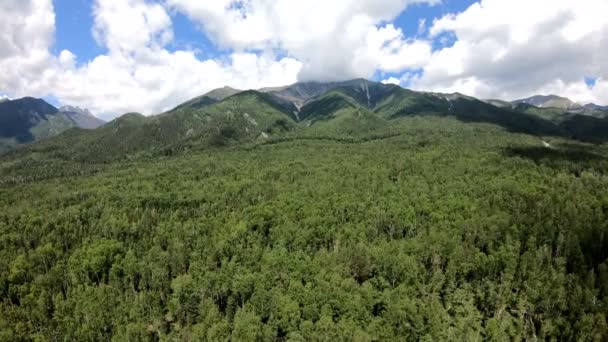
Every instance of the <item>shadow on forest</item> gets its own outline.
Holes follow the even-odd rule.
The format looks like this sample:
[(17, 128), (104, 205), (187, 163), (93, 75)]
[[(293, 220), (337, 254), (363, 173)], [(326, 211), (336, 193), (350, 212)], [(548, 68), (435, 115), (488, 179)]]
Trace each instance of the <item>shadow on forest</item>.
[(536, 163), (536, 164), (563, 170), (568, 170), (574, 173), (578, 176), (582, 170), (589, 169), (594, 169), (597, 171), (607, 171), (608, 167), (608, 159), (600, 154), (590, 151), (588, 147), (572, 144), (561, 144), (554, 147), (533, 146), (525, 147), (510, 147), (505, 149), (505, 154), (510, 157), (518, 157), (527, 159)]

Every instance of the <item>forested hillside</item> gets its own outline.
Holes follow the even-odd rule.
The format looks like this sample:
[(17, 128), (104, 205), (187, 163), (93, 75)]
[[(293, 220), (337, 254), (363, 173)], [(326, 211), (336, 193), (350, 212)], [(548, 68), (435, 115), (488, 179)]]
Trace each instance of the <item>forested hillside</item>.
[[(608, 150), (605, 145), (586, 144), (555, 135), (541, 136), (525, 134), (509, 126), (510, 122), (480, 123), (480, 111), (470, 120), (452, 115), (401, 116), (388, 121), (343, 92), (334, 92), (310, 104), (318, 108), (297, 125), (282, 109), (256, 93), (243, 94), (240, 101), (198, 108), (193, 118), (180, 107), (173, 118), (146, 119), (134, 113), (90, 133), (78, 130), (10, 154), (0, 159), (0, 340), (147, 341), (466, 341), (557, 340), (602, 341), (608, 340)], [(155, 144), (145, 153), (129, 153), (139, 144)], [(123, 132), (130, 140), (110, 139), (107, 132)], [(164, 124), (173, 122), (175, 135), (165, 135)], [(109, 158), (106, 151), (128, 152), (118, 159)], [(251, 102), (264, 111), (250, 113)]]

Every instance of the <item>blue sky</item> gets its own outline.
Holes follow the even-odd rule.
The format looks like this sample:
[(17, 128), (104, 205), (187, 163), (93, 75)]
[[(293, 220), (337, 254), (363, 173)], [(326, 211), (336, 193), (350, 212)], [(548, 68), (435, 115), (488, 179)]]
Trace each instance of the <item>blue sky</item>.
[(330, 81), (363, 77), (378, 81), (393, 83), (416, 90), (450, 93), (458, 92), (477, 97), (511, 100), (537, 94), (558, 94), (582, 103), (608, 104), (608, 62), (603, 51), (608, 51), (608, 0), (533, 0), (309, 0), (305, 1), (283, 0), (0, 0), (0, 94), (11, 97), (34, 96), (44, 98), (57, 105), (67, 104), (88, 108), (106, 119), (126, 112), (137, 111), (147, 115), (159, 113), (189, 99), (226, 85), (242, 89), (254, 89), (311, 80)]
[(53, 3), (55, 11), (56, 30), (54, 51), (57, 55), (63, 50), (69, 50), (75, 53), (78, 57), (78, 62), (85, 62), (104, 52), (104, 49), (97, 44), (93, 38), (92, 33), (93, 21), (94, 19), (92, 14), (93, 6), (91, 0), (55, 0)]

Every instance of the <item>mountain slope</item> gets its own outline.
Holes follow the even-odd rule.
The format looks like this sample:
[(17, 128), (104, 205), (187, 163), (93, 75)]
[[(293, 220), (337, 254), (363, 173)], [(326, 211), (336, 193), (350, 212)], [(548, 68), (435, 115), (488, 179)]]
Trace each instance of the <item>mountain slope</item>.
[(381, 91), (393, 85), (384, 85), (380, 83), (370, 81), (363, 79), (356, 79), (352, 80), (337, 82), (301, 82), (285, 87), (263, 89), (263, 91), (273, 95), (273, 96), (293, 103), (297, 108), (301, 108), (309, 101), (330, 91), (340, 89), (348, 95), (356, 99), (362, 103), (369, 104), (368, 107), (372, 107), (368, 99), (373, 103), (372, 95), (374, 100), (378, 97), (376, 91)]
[(598, 118), (586, 115), (574, 114), (560, 122), (560, 127), (562, 127), (570, 133), (572, 137), (579, 140), (597, 143), (603, 143), (608, 141), (608, 118)]
[[(464, 121), (484, 122), (496, 124), (517, 132), (541, 135), (556, 135), (567, 134), (555, 124), (538, 117), (507, 108), (501, 108), (458, 93), (452, 94), (444, 94), (420, 92), (404, 89), (395, 85), (369, 81), (364, 79), (357, 79), (348, 81), (324, 83), (314, 82), (297, 83), (291, 86), (265, 90), (271, 95), (286, 101), (291, 101), (297, 109), (298, 121), (305, 121), (317, 108), (312, 108), (307, 104), (314, 101), (331, 92), (344, 94), (351, 102), (374, 113), (379, 117), (391, 120), (410, 115), (450, 115)], [(343, 107), (339, 102), (344, 100), (337, 97), (330, 99), (325, 99), (321, 107), (326, 111), (333, 110), (330, 106)], [(330, 105), (331, 99), (339, 101)]]
[(589, 107), (566, 110), (562, 108), (552, 107), (537, 107), (533, 105), (525, 103), (520, 103), (514, 106), (514, 110), (539, 117), (553, 123), (563, 130), (566, 135), (578, 140), (599, 143), (608, 141), (608, 111), (602, 110), (600, 106)]
[(205, 144), (216, 145), (222, 145), (240, 141), (249, 141), (278, 132), (291, 129), (295, 125), (288, 108), (283, 107), (267, 94), (249, 90), (238, 93), (214, 104), (198, 108), (184, 106), (179, 110), (150, 118), (149, 125), (156, 125), (159, 131), (165, 131), (170, 135), (175, 135), (189, 145)]
[(547, 107), (538, 107), (530, 104), (524, 103), (519, 103), (512, 106), (515, 111), (516, 111), (532, 115), (557, 123), (561, 122), (562, 120), (570, 115), (570, 113), (561, 108)]
[(288, 131), (295, 127), (295, 122), (269, 95), (254, 91), (244, 91), (218, 102), (202, 107), (186, 104), (169, 112), (157, 116), (147, 117), (137, 113), (128, 113), (94, 130), (73, 129), (58, 137), (25, 148), (23, 153), (47, 153), (63, 159), (98, 162), (135, 157), (139, 155), (163, 155), (194, 148), (209, 148), (269, 138), (276, 134)]
[(452, 107), (449, 111), (454, 113), (457, 118), (465, 122), (483, 122), (496, 124), (514, 132), (536, 135), (553, 135), (558, 136), (567, 134), (563, 130), (548, 120), (514, 110), (496, 107), (488, 104), (476, 99), (464, 97), (457, 97), (453, 99), (447, 98)]
[(301, 110), (299, 116), (303, 121), (302, 123), (306, 129), (301, 134), (305, 136), (317, 136), (341, 138), (360, 138), (388, 126), (388, 121), (374, 113), (358, 103), (355, 99), (344, 94), (339, 89), (331, 91), (308, 102)]
[(374, 111), (385, 118), (392, 119), (414, 115), (432, 115), (453, 116), (465, 122), (484, 122), (499, 125), (511, 131), (537, 135), (561, 135), (565, 133), (554, 124), (546, 120), (524, 113), (505, 108), (498, 107), (493, 105), (458, 93), (448, 94), (417, 92), (397, 87), (392, 89), (388, 96), (378, 103)]
[(299, 115), (300, 120), (320, 120), (328, 118), (336, 112), (345, 109), (352, 109), (358, 107), (358, 104), (352, 99), (336, 91), (331, 91), (311, 101), (301, 108)]
[[(343, 94), (353, 103), (374, 113), (379, 117), (390, 120), (412, 115), (450, 115), (464, 121), (484, 122), (496, 124), (517, 132), (541, 135), (557, 135), (566, 134), (563, 129), (545, 119), (507, 108), (501, 108), (458, 93), (452, 94), (444, 94), (412, 91), (390, 84), (384, 84), (363, 79), (357, 79), (349, 81), (325, 83), (311, 82), (299, 83), (277, 90), (270, 90), (269, 93), (284, 100), (293, 102), (298, 109), (298, 117), (300, 121), (306, 120), (317, 108), (312, 108), (307, 104), (331, 92)], [(324, 99), (321, 107), (323, 111), (334, 110), (330, 107), (342, 108), (344, 98), (332, 97), (332, 99)], [(338, 101), (330, 105), (330, 101)]]
[(588, 139), (581, 132), (591, 132), (587, 129), (578, 130), (576, 125), (584, 123), (580, 120), (571, 121), (569, 125), (562, 125), (561, 122), (577, 114), (602, 118), (608, 118), (608, 111), (603, 111), (603, 107), (595, 105), (581, 106), (566, 98), (553, 95), (545, 96), (534, 96), (529, 98), (511, 102), (499, 100), (490, 100), (480, 101), (474, 98), (460, 94), (444, 94), (412, 91), (393, 85), (388, 85), (359, 79), (349, 81), (324, 83), (314, 82), (297, 83), (292, 86), (266, 89), (272, 95), (293, 103), (297, 109), (298, 121), (305, 121), (311, 110), (302, 108), (310, 102), (331, 91), (342, 93), (363, 107), (375, 113), (379, 116), (390, 120), (411, 115), (450, 115), (466, 122), (485, 122), (499, 125), (511, 131), (537, 135), (550, 135), (574, 137), (580, 140), (598, 141), (598, 133), (597, 129)]
[(0, 103), (0, 153), (18, 145), (49, 137), (54, 136), (76, 125), (66, 114), (57, 111), (59, 110), (41, 99), (37, 99), (29, 97), (15, 100), (8, 100)]

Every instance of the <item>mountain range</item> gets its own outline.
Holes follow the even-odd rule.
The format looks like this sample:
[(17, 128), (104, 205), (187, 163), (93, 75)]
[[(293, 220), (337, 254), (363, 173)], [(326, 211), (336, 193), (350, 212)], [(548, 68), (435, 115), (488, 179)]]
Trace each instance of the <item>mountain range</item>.
[(244, 91), (228, 87), (220, 88), (188, 101), (165, 113), (148, 117), (135, 113), (129, 113), (105, 124), (87, 110), (68, 106), (57, 108), (40, 99), (25, 98), (0, 102), (0, 149), (7, 150), (17, 145), (44, 139), (41, 143), (32, 145), (31, 149), (46, 149), (74, 155), (78, 158), (114, 159), (137, 154), (171, 153), (183, 149), (220, 146), (276, 139), (287, 139), (295, 135), (313, 137), (342, 137), (355, 138), (375, 132), (390, 130), (400, 118), (412, 116), (450, 116), (465, 122), (482, 122), (498, 125), (510, 131), (541, 136), (558, 136), (598, 143), (608, 140), (608, 108), (593, 104), (581, 106), (566, 98), (555, 96), (536, 96), (510, 102), (499, 100), (480, 100), (457, 93), (449, 94), (413, 91), (394, 85), (357, 79), (341, 82), (302, 82), (288, 86)]
[(0, 103), (0, 152), (10, 149), (18, 145), (55, 136), (71, 128), (76, 127), (91, 129), (97, 128), (105, 123), (103, 120), (99, 119), (87, 110), (76, 107), (66, 106), (59, 108), (55, 107), (43, 100), (30, 97), (24, 97), (24, 98), (12, 100), (8, 99), (3, 99)]
[(526, 111), (533, 107), (533, 111), (539, 112), (552, 113), (561, 115), (572, 114), (577, 114), (600, 117), (604, 117), (606, 112), (608, 110), (608, 106), (602, 106), (591, 103), (584, 105), (578, 104), (567, 98), (554, 95), (538, 95), (509, 102), (495, 99), (485, 100), (486, 102), (502, 108), (509, 108), (522, 111)]

